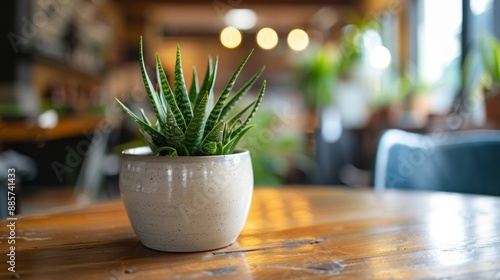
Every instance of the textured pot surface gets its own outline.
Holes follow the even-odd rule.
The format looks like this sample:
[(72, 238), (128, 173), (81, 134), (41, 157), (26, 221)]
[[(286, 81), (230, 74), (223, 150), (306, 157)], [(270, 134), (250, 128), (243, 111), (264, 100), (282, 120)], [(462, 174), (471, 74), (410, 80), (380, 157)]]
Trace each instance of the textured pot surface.
[(244, 225), (249, 211), (253, 189), (253, 174), (250, 155), (248, 150), (225, 156), (187, 157), (160, 157), (148, 155), (151, 151), (146, 147), (127, 150), (122, 153), (121, 169), (119, 181), (121, 196), (133, 229), (143, 245), (156, 250), (175, 252), (190, 252), (217, 249), (231, 244), (236, 240)]

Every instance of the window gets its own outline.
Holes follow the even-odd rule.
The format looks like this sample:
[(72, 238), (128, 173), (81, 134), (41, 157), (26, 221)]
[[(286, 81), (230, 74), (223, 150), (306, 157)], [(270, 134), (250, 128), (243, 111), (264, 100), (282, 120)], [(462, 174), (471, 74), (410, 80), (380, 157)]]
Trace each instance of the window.
[(417, 26), (418, 54), (418, 79), (420, 82), (431, 86), (432, 90), (431, 102), (432, 110), (437, 113), (441, 113), (449, 109), (454, 98), (461, 86), (460, 80), (462, 47), (461, 48), (462, 28), (462, 2), (455, 0), (421, 0), (419, 7), (421, 8), (419, 25)]

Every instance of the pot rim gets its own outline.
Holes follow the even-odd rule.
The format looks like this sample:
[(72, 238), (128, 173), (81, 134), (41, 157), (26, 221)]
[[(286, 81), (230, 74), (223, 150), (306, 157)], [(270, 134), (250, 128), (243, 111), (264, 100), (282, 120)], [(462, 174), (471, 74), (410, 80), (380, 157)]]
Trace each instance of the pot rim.
[(226, 159), (245, 156), (250, 154), (249, 150), (244, 148), (237, 148), (232, 154), (222, 155), (198, 156), (181, 156), (175, 157), (155, 156), (152, 154), (152, 150), (147, 146), (143, 146), (139, 147), (123, 150), (121, 153), (122, 157), (130, 157), (137, 158), (141, 157), (154, 158), (166, 158), (170, 160), (183, 160), (187, 159), (191, 160), (196, 159), (204, 160), (222, 158)]

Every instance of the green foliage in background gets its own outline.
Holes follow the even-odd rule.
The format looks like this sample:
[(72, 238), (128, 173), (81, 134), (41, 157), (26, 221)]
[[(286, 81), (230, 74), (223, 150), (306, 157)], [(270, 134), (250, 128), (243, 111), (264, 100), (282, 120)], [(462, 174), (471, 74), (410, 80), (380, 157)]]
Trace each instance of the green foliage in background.
[(279, 186), (290, 182), (288, 180), (291, 175), (295, 174), (306, 177), (310, 176), (314, 164), (312, 159), (306, 155), (305, 146), (305, 141), (298, 133), (290, 122), (297, 120), (293, 119), (283, 119), (283, 115), (269, 108), (264, 107), (260, 109), (258, 116), (254, 118), (253, 122), (257, 125), (252, 134), (242, 140), (241, 144), (251, 152), (255, 186)]
[[(192, 82), (188, 91), (186, 85), (182, 68), (180, 49), (177, 45), (176, 61), (174, 73), (174, 86), (172, 90), (169, 84), (158, 54), (156, 52), (156, 77), (159, 84), (155, 89), (147, 73), (143, 56), (142, 36), (140, 42), (140, 66), (145, 87), (153, 110), (157, 118), (155, 122), (150, 121), (141, 107), (140, 110), (141, 118), (133, 113), (130, 109), (117, 99), (118, 102), (131, 118), (139, 125), (141, 133), (155, 155), (182, 156), (199, 156), (231, 154), (245, 134), (256, 125), (249, 125), (261, 103), (265, 91), (266, 81), (262, 83), (258, 96), (255, 100), (231, 117), (227, 117), (231, 110), (249, 90), (264, 71), (265, 67), (260, 68), (254, 75), (229, 98), (236, 80), (252, 53), (251, 51), (242, 62), (229, 81), (213, 107), (211, 109), (208, 100), (213, 91), (218, 64), (218, 58), (213, 62), (209, 56), (204, 79), (200, 87), (198, 83), (197, 73), (194, 69)], [(246, 118), (242, 119), (246, 113)]]
[(490, 35), (486, 35), (480, 42), (480, 47), (483, 65), (484, 65), (486, 75), (489, 83), (500, 84), (500, 42), (494, 37)]
[(348, 77), (351, 70), (357, 62), (363, 57), (362, 35), (368, 30), (378, 30), (379, 26), (378, 21), (371, 19), (358, 20), (354, 23), (346, 26), (338, 42), (325, 44), (319, 47), (306, 55), (299, 65), (299, 80), (298, 87), (303, 92), (306, 104), (309, 109), (321, 109), (332, 104), (334, 100), (333, 90), (338, 80)]
[(338, 70), (337, 63), (335, 59), (335, 55), (329, 46), (325, 46), (320, 48), (306, 57), (300, 66), (299, 88), (304, 94), (305, 102), (308, 108), (312, 109), (324, 107), (332, 103), (333, 99), (332, 91), (335, 85)]

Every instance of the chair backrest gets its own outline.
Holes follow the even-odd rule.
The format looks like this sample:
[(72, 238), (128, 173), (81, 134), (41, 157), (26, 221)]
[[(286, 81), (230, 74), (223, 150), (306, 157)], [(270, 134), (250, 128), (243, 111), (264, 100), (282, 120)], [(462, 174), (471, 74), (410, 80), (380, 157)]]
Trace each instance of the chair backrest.
[(377, 191), (389, 188), (431, 190), (492, 195), (500, 195), (500, 131), (492, 130), (477, 130), (433, 133), (424, 135), (393, 129), (384, 132), (379, 141), (375, 160), (374, 175), (374, 186)]

